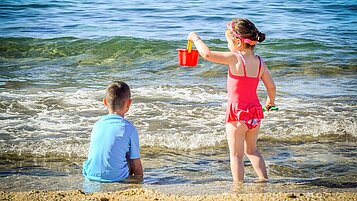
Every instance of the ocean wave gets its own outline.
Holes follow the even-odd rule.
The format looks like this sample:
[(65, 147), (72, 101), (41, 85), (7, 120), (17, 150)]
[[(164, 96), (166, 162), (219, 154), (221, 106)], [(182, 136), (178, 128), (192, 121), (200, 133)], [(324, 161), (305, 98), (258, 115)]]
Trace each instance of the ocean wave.
[[(15, 152), (19, 154), (28, 153), (37, 155), (56, 154), (72, 155), (84, 157), (87, 150), (92, 126), (101, 116), (107, 114), (102, 102), (104, 94), (104, 84), (103, 87), (82, 88), (68, 87), (45, 89), (17, 90), (0, 92), (1, 127), (0, 132), (1, 149), (2, 153)], [(227, 95), (222, 86), (211, 85), (163, 84), (154, 85), (143, 85), (132, 87), (134, 103), (126, 117), (139, 129), (141, 145), (151, 147), (166, 147), (172, 149), (188, 149), (193, 150), (208, 147), (220, 146), (226, 142), (224, 119)], [(354, 96), (340, 90), (350, 84), (349, 79), (344, 80), (318, 79), (308, 80), (307, 78), (290, 80), (286, 78), (285, 88), (281, 89), (277, 101), (280, 111), (266, 113), (261, 128), (260, 135), (264, 141), (296, 143), (343, 141), (356, 141), (357, 131)], [(318, 86), (321, 94), (317, 93), (313, 90), (299, 90), (302, 81), (305, 86), (313, 86), (308, 82), (313, 82), (314, 86)], [(328, 82), (335, 83), (335, 87), (324, 88), (317, 85)], [(264, 90), (259, 86), (259, 94)]]
[[(165, 61), (171, 66), (177, 63), (177, 54), (176, 50), (186, 46), (186, 41), (176, 41), (145, 39), (120, 36), (115, 37), (92, 39), (84, 39), (69, 37), (47, 39), (31, 38), (0, 37), (0, 60), (9, 65), (13, 65), (15, 61), (21, 59), (34, 60), (38, 59), (55, 60), (60, 59), (70, 66), (114, 66), (123, 65), (140, 66), (144, 68), (148, 68), (147, 64), (162, 66)], [(315, 40), (309, 39), (273, 39), (257, 47), (257, 54), (263, 56), (268, 67), (283, 74), (345, 74), (357, 70), (355, 54), (357, 48), (347, 46), (340, 48), (337, 53), (330, 44)], [(198, 74), (204, 77), (209, 76), (224, 76), (222, 72), (211, 69), (214, 65), (201, 59), (199, 65), (204, 65), (207, 70)], [(226, 42), (215, 39), (207, 40), (208, 45), (214, 50), (226, 51)]]

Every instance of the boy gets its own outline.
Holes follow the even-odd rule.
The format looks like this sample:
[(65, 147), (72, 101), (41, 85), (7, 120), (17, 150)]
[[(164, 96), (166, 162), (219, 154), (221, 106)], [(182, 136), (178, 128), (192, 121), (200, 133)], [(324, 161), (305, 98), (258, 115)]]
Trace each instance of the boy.
[(133, 175), (142, 181), (143, 174), (143, 170), (140, 158), (139, 140), (137, 130), (128, 120), (124, 119), (125, 112), (127, 113), (132, 102), (130, 88), (125, 82), (117, 81), (112, 83), (107, 87), (105, 97), (103, 101), (108, 110), (109, 114), (103, 117), (96, 122), (92, 130), (88, 158), (83, 164), (83, 174), (87, 179), (105, 182), (111, 182), (120, 181), (126, 179), (129, 175)]

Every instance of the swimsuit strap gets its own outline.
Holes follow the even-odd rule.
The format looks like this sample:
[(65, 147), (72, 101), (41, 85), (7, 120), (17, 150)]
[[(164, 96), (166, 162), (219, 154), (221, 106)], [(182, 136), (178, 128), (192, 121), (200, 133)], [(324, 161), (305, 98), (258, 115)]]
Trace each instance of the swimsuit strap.
[(260, 56), (257, 56), (259, 60), (259, 66), (257, 78), (259, 78), (262, 66), (262, 61)]
[(237, 53), (241, 58), (243, 62), (244, 76), (244, 77), (248, 76), (246, 74), (246, 61), (243, 56), (240, 52), (237, 52)]

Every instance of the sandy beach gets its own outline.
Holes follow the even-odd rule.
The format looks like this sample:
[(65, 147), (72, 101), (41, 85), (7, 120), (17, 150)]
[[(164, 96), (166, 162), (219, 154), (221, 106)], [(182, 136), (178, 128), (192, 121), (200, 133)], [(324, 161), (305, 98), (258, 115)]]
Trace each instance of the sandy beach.
[(2, 191), (0, 194), (0, 199), (9, 201), (24, 200), (98, 200), (102, 201), (115, 200), (213, 200), (217, 201), (226, 200), (275, 200), (334, 200), (338, 201), (353, 200), (357, 200), (357, 193), (347, 192), (332, 192), (310, 193), (284, 193), (280, 192), (276, 193), (259, 193), (237, 194), (202, 195), (194, 196), (186, 196), (169, 194), (165, 194), (155, 191), (147, 189), (138, 189), (132, 189), (113, 192), (105, 192), (85, 193), (79, 190), (75, 191), (40, 191), (18, 192), (8, 192)]

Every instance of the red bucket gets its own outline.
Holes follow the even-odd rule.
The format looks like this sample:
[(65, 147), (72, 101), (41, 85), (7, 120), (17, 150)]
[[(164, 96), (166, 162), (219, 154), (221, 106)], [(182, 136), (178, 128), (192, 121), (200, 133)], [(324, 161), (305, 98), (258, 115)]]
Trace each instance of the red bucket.
[(189, 53), (187, 49), (178, 49), (178, 62), (180, 66), (188, 66), (193, 67), (197, 65), (198, 61), (198, 54), (199, 56), (198, 50), (191, 50)]

